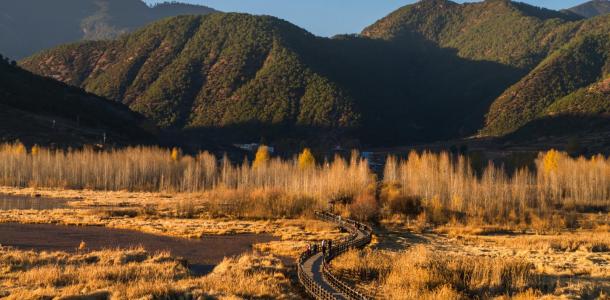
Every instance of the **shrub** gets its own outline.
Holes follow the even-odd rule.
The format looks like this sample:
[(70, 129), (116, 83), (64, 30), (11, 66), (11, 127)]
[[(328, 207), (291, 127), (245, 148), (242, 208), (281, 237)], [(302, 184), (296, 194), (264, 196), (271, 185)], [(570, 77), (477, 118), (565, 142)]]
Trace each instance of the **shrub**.
[(377, 215), (378, 211), (378, 205), (377, 201), (374, 196), (369, 193), (364, 193), (359, 195), (351, 205), (350, 203), (349, 209), (350, 215), (354, 218), (361, 221), (369, 221), (373, 219)]

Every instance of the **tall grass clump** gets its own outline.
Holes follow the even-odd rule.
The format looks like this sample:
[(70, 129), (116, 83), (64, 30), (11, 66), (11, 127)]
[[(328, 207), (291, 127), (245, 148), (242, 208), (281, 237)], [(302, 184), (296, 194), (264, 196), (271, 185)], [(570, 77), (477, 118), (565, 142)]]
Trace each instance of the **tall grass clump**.
[(422, 245), (415, 245), (407, 250), (398, 252), (392, 251), (351, 250), (332, 261), (331, 266), (334, 273), (344, 280), (359, 282), (364, 292), (376, 299), (494, 299), (498, 296), (518, 294), (531, 289), (536, 290), (542, 289), (540, 277), (536, 274), (534, 265), (524, 260), (509, 258), (474, 256), (452, 253), (438, 253)]
[(382, 280), (381, 288), (385, 293), (386, 299), (457, 299), (490, 298), (494, 296), (515, 294), (533, 288), (537, 288), (539, 280), (534, 273), (534, 265), (524, 261), (515, 259), (501, 258), (472, 257), (460, 255), (441, 255), (433, 252), (422, 246), (416, 246), (408, 251), (397, 255), (394, 259), (388, 274)]
[(446, 223), (453, 220), (476, 220), (488, 223), (530, 223), (537, 218), (547, 218), (562, 209), (607, 209), (610, 205), (610, 161), (602, 156), (596, 156), (589, 159), (583, 157), (573, 158), (562, 152), (553, 150), (540, 153), (534, 171), (527, 168), (520, 169), (509, 175), (501, 166), (497, 166), (490, 162), (479, 175), (474, 172), (467, 158), (463, 156), (453, 156), (447, 153), (411, 152), (406, 160), (399, 160), (394, 157), (389, 157), (386, 165), (381, 195), (386, 211), (399, 214), (424, 215), (427, 220), (434, 223)]

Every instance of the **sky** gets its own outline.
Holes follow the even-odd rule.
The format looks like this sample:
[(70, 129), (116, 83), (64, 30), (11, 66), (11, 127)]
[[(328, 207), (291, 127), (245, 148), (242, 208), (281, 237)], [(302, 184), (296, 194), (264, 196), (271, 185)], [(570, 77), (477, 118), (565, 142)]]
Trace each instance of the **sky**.
[[(366, 27), (398, 8), (417, 1), (411, 0), (178, 0), (184, 2), (203, 5), (225, 12), (242, 12), (260, 15), (269, 15), (279, 17), (299, 26), (316, 35), (328, 37), (338, 34), (359, 33)], [(587, 0), (518, 0), (536, 6), (559, 10), (560, 9), (572, 7)], [(149, 5), (167, 0), (145, 0)]]

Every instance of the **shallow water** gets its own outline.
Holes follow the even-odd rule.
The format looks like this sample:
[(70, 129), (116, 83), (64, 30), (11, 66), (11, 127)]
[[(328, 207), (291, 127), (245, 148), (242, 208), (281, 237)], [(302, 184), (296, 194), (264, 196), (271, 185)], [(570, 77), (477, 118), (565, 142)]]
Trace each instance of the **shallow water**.
[(69, 206), (67, 204), (68, 200), (51, 198), (46, 198), (25, 196), (21, 196), (0, 194), (0, 210), (47, 210), (65, 208)]
[(208, 272), (225, 257), (229, 257), (251, 252), (253, 244), (272, 241), (279, 238), (264, 234), (247, 234), (205, 237), (201, 239), (185, 239), (151, 234), (130, 230), (114, 229), (105, 227), (83, 226), (69, 226), (46, 224), (27, 224), (5, 223), (0, 225), (0, 245), (8, 246), (23, 250), (75, 252), (81, 241), (85, 242), (89, 250), (95, 250), (124, 248), (131, 248), (141, 246), (149, 252), (169, 251), (175, 257), (180, 257), (187, 260), (192, 271), (198, 274), (204, 274)]

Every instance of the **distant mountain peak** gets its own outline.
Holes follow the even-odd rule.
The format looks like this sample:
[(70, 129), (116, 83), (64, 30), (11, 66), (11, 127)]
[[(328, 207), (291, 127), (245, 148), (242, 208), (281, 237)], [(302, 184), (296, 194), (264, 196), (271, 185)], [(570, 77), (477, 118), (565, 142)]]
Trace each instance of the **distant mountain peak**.
[(208, 7), (177, 2), (166, 2), (151, 6), (140, 0), (55, 0), (51, 1), (31, 0), (7, 0), (0, 3), (0, 51), (13, 59), (19, 59), (33, 54), (41, 50), (70, 42), (89, 40), (112, 39), (160, 19), (173, 16), (208, 14), (216, 11)]
[(413, 4), (419, 7), (436, 8), (442, 9), (447, 8), (449, 8), (459, 4), (449, 0), (421, 0), (415, 4)]
[(420, 0), (418, 3), (422, 4), (435, 5), (456, 4), (455, 2), (447, 0)]
[(597, 17), (595, 16), (604, 15), (610, 13), (610, 0), (592, 0), (571, 8), (567, 10), (576, 14), (586, 18)]
[[(552, 24), (560, 24), (581, 19), (580, 17), (552, 10), (537, 7), (519, 2), (507, 0), (488, 0), (481, 2), (468, 3), (460, 4), (445, 0), (423, 0), (414, 4), (408, 5), (401, 8), (363, 30), (362, 35), (372, 38), (391, 40), (408, 40), (415, 36), (420, 36), (441, 46), (458, 50), (459, 54), (470, 59), (494, 61), (522, 68), (536, 65), (539, 59), (545, 55), (547, 45), (537, 46), (522, 44), (516, 41), (529, 39), (539, 34), (543, 34), (538, 30), (547, 30), (547, 34), (552, 34), (550, 28), (557, 25), (547, 26)], [(552, 42), (550, 38), (546, 41)]]

